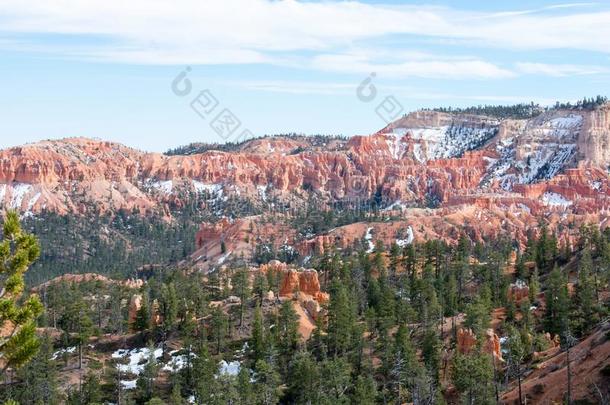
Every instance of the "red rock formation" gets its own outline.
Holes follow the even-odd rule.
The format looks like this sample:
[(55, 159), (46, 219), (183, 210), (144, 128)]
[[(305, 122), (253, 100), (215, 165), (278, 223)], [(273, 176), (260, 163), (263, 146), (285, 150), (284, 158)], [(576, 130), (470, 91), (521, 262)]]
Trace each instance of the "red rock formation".
[(469, 329), (459, 328), (457, 334), (457, 349), (459, 353), (465, 354), (469, 354), (473, 349), (476, 345), (476, 337), (473, 332)]
[(289, 297), (293, 296), (293, 293), (297, 292), (311, 296), (318, 302), (323, 303), (328, 300), (328, 295), (320, 291), (320, 285), (317, 271), (313, 269), (297, 270), (293, 269), (285, 270), (280, 289), (280, 296), (285, 297)]
[(499, 338), (493, 330), (494, 329), (487, 329), (486, 334), (486, 338), (484, 346), (484, 349), (487, 353), (492, 354), (495, 359), (504, 362), (502, 355), (501, 346)]
[(519, 304), (523, 299), (527, 299), (529, 296), (529, 288), (527, 284), (521, 280), (517, 280), (517, 282), (513, 283), (509, 286), (507, 294), (509, 300), (517, 304)]
[[(459, 328), (457, 335), (457, 349), (460, 353), (467, 354), (471, 352), (475, 348), (477, 341), (476, 337), (470, 329)], [(496, 360), (503, 361), (500, 342), (499, 338), (492, 329), (488, 329), (485, 334), (485, 340), (483, 344), (483, 350), (487, 353), (493, 355)]]
[(132, 296), (129, 303), (128, 314), (128, 324), (132, 331), (136, 320), (138, 311), (141, 309), (142, 303), (142, 295), (138, 294)]
[[(331, 141), (322, 146), (309, 139), (267, 138), (248, 142), (234, 152), (211, 151), (187, 156), (170, 156), (143, 152), (113, 143), (78, 138), (59, 141), (46, 141), (0, 151), (0, 207), (36, 213), (44, 209), (64, 213), (104, 212), (120, 209), (136, 210), (143, 215), (154, 213), (170, 217), (170, 207), (180, 208), (193, 192), (203, 192), (209, 199), (201, 208), (232, 194), (260, 203), (272, 196), (288, 207), (286, 214), (304, 203), (313, 191), (326, 203), (369, 200), (376, 196), (387, 202), (398, 202), (407, 206), (440, 205), (437, 210), (409, 210), (405, 219), (418, 217), (413, 229), (416, 238), (438, 237), (452, 241), (461, 226), (474, 239), (506, 232), (521, 241), (529, 228), (535, 228), (542, 215), (553, 226), (560, 222), (580, 223), (597, 221), (608, 227), (605, 218), (610, 207), (610, 183), (605, 166), (610, 162), (608, 154), (608, 105), (593, 111), (550, 111), (530, 120), (497, 120), (489, 117), (421, 111), (405, 116), (374, 135)], [(255, 243), (273, 241), (271, 234), (283, 235), (273, 243), (282, 243), (286, 238), (302, 255), (321, 254), (330, 246), (345, 248), (362, 236), (339, 232), (313, 236), (305, 241), (296, 239), (294, 231), (279, 223), (260, 226), (249, 218), (202, 225), (197, 237), (198, 250), (193, 258), (204, 272), (219, 266), (227, 259), (219, 246), (224, 239), (228, 255), (250, 257)], [(525, 175), (538, 175), (522, 168), (530, 157), (550, 144), (567, 146), (574, 151), (560, 173), (548, 180), (526, 185)], [(468, 151), (462, 142), (453, 144), (446, 128), (460, 128), (475, 139), (465, 139), (473, 150)], [(515, 149), (501, 175), (494, 171), (494, 163), (504, 158), (503, 151), (509, 147)], [(494, 138), (478, 139), (481, 129)], [(565, 199), (565, 203), (549, 201), (549, 196)], [(379, 239), (392, 240), (394, 235), (387, 234)], [(569, 129), (562, 129), (563, 122), (571, 122)]]
[(94, 273), (86, 273), (82, 274), (65, 274), (57, 277), (37, 286), (32, 289), (33, 292), (44, 290), (52, 285), (61, 283), (63, 282), (70, 283), (99, 282), (106, 285), (117, 284), (133, 289), (140, 289), (144, 284), (144, 280), (138, 279), (132, 279), (119, 281), (111, 279), (102, 275)]

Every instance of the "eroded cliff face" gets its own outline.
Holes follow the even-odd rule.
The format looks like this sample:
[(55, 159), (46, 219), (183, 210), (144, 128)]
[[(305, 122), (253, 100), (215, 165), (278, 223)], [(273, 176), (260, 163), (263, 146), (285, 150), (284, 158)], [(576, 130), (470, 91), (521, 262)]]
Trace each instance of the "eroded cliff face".
[(588, 162), (595, 165), (599, 165), (607, 167), (610, 163), (610, 103), (609, 103), (587, 114), (584, 121), (583, 130), (578, 140), (578, 146), (581, 158)]
[[(169, 215), (169, 206), (179, 206), (194, 194), (204, 194), (206, 201), (222, 203), (230, 196), (239, 196), (262, 204), (270, 199), (306, 201), (312, 191), (328, 202), (380, 198), (388, 205), (449, 207), (472, 201), (488, 206), (500, 198), (522, 199), (525, 206), (535, 210), (540, 204), (553, 207), (563, 206), (589, 211), (605, 206), (608, 193), (607, 167), (610, 162), (609, 133), (609, 118), (610, 105), (592, 111), (551, 110), (531, 120), (500, 120), (480, 116), (423, 111), (407, 115), (374, 135), (353, 137), (347, 141), (334, 140), (332, 145), (320, 147), (305, 139), (295, 140), (281, 137), (258, 139), (245, 144), (236, 152), (209, 151), (198, 155), (172, 156), (143, 152), (112, 143), (79, 138), (59, 141), (48, 141), (0, 151), (0, 206), (34, 214), (44, 209), (62, 213), (82, 213), (123, 209), (139, 211), (143, 215), (153, 213)], [(586, 206), (573, 200), (582, 196), (588, 198)]]

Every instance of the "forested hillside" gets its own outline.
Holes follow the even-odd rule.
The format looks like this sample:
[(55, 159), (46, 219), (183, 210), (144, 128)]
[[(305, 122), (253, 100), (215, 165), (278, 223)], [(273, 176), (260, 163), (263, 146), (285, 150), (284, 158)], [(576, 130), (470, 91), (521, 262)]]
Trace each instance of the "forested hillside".
[[(359, 243), (344, 251), (332, 250), (312, 259), (321, 291), (329, 293), (315, 312), (302, 312), (312, 284), (302, 291), (285, 291), (288, 274), (273, 266), (245, 267), (229, 265), (209, 276), (165, 266), (151, 273), (142, 287), (97, 281), (76, 283), (57, 281), (39, 291), (45, 310), (38, 323), (49, 330), (36, 359), (13, 376), (14, 381), (46, 381), (35, 385), (14, 384), (4, 388), (3, 395), (28, 403), (58, 403), (64, 399), (73, 404), (109, 402), (138, 403), (260, 404), (355, 403), (490, 403), (516, 401), (520, 382), (523, 401), (565, 397), (568, 385), (565, 352), (571, 348), (573, 370), (588, 364), (586, 373), (570, 375), (571, 398), (597, 403), (608, 398), (610, 339), (608, 283), (610, 279), (610, 233), (584, 226), (575, 245), (565, 245), (545, 229), (515, 255), (511, 239), (500, 238), (475, 245), (463, 236), (455, 246), (436, 240), (402, 246), (377, 243), (368, 253)], [(529, 374), (548, 363), (554, 365), (553, 373), (528, 380)], [(585, 343), (588, 350), (599, 354), (592, 358), (582, 357)], [(68, 384), (75, 378), (82, 378), (82, 385)]]

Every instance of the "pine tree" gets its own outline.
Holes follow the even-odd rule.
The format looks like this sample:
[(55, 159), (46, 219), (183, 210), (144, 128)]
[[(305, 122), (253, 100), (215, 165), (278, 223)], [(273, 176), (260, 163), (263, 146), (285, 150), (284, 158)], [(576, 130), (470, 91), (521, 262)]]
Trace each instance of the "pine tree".
[(86, 377), (82, 386), (80, 397), (81, 397), (81, 402), (85, 404), (102, 404), (102, 389), (99, 380), (99, 376), (92, 373), (88, 373)]
[(441, 343), (437, 331), (432, 327), (428, 327), (425, 332), (422, 344), (422, 356), (429, 375), (433, 377), (435, 381), (438, 381), (439, 370), (440, 368), (440, 357)]
[(452, 369), (452, 380), (455, 387), (459, 393), (463, 395), (465, 403), (471, 405), (477, 404), (483, 405), (495, 403), (494, 396), (494, 383), (493, 385), (494, 372), (489, 354), (475, 353), (467, 355), (457, 353), (453, 360)]
[(350, 345), (352, 327), (352, 317), (350, 304), (348, 294), (345, 287), (336, 280), (332, 286), (331, 290), (328, 317), (328, 334), (327, 338), (329, 351), (335, 355), (344, 353)]
[(407, 327), (401, 323), (396, 333), (392, 353), (389, 359), (392, 362), (385, 367), (389, 369), (390, 384), (398, 403), (402, 403), (407, 402), (408, 398), (407, 394), (413, 387), (413, 379), (418, 374), (420, 367), (417, 361), (417, 355), (412, 343)]
[(150, 329), (150, 321), (151, 317), (148, 302), (146, 295), (145, 294), (140, 307), (136, 313), (136, 317), (134, 321), (132, 326), (133, 330), (138, 331), (145, 331)]
[(178, 300), (175, 287), (173, 283), (163, 284), (161, 288), (161, 294), (159, 302), (161, 315), (163, 320), (162, 329), (165, 337), (172, 330), (177, 319), (178, 311), (178, 306), (177, 302)]
[[(298, 347), (300, 335), (298, 331), (298, 317), (291, 301), (285, 301), (280, 308), (279, 313), (276, 333), (277, 331), (279, 342), (279, 351), (282, 364), (286, 365)], [(285, 367), (281, 367), (281, 369), (285, 369)]]
[(595, 317), (594, 317), (596, 301), (596, 291), (594, 280), (591, 274), (592, 268), (592, 264), (591, 255), (589, 249), (585, 247), (579, 264), (578, 283), (576, 291), (576, 300), (579, 311), (579, 316), (581, 319), (581, 323), (585, 328), (595, 322)]
[(139, 397), (141, 401), (147, 401), (151, 399), (154, 393), (155, 384), (154, 381), (157, 376), (159, 368), (155, 354), (155, 348), (151, 345), (149, 348), (149, 355), (142, 371), (139, 376), (137, 380), (137, 385)]
[(376, 396), (377, 390), (375, 381), (370, 375), (365, 377), (361, 375), (357, 378), (352, 399), (352, 403), (362, 405), (372, 405), (376, 404)]
[(527, 355), (526, 347), (523, 342), (523, 336), (516, 328), (509, 326), (507, 333), (508, 341), (506, 355), (508, 371), (513, 373), (513, 375), (517, 377), (519, 397), (519, 404), (523, 405), (522, 382), (522, 365)]
[(257, 297), (259, 304), (262, 302), (266, 295), (269, 290), (267, 279), (261, 272), (257, 272), (254, 279), (253, 288), (253, 294)]
[(304, 351), (296, 354), (293, 360), (288, 377), (288, 386), (287, 401), (290, 403), (312, 405), (320, 403), (320, 372), (318, 364), (311, 356), (308, 352)]
[(17, 379), (27, 383), (24, 385), (19, 385), (15, 397), (18, 402), (22, 404), (47, 404), (52, 405), (60, 403), (61, 398), (58, 389), (56, 362), (52, 360), (53, 348), (50, 337), (44, 336), (41, 340), (40, 350), (34, 358), (21, 369), (17, 372)]
[(255, 405), (255, 401), (254, 392), (251, 380), (251, 374), (249, 369), (242, 366), (238, 374), (237, 379), (237, 390), (239, 398), (239, 405)]
[(239, 269), (235, 274), (232, 279), (233, 292), (236, 296), (240, 298), (239, 316), (240, 326), (243, 326), (244, 310), (247, 301), (250, 296), (249, 279), (248, 272), (244, 269)]
[(536, 266), (530, 278), (529, 285), (529, 299), (531, 303), (535, 303), (537, 299), (538, 295), (540, 291), (540, 283), (538, 269)]
[(181, 387), (179, 383), (177, 383), (173, 385), (171, 394), (170, 399), (170, 403), (173, 405), (184, 405), (187, 403), (182, 396), (181, 391)]
[(193, 360), (193, 385), (190, 390), (195, 392), (196, 403), (203, 404), (212, 403), (216, 389), (216, 380), (215, 376), (218, 371), (218, 365), (211, 357), (208, 350), (207, 345), (204, 339), (200, 339), (197, 346), (198, 346), (196, 355)]
[(224, 313), (221, 308), (215, 308), (212, 313), (210, 333), (210, 336), (216, 344), (216, 353), (220, 353), (227, 335), (228, 325), (228, 321), (227, 317)]
[(482, 336), (483, 332), (487, 329), (491, 319), (489, 307), (485, 304), (485, 299), (480, 295), (475, 300), (466, 307), (466, 314), (465, 325), (473, 331), (478, 336)]
[(263, 360), (256, 361), (255, 370), (255, 374), (254, 378), (256, 382), (255, 387), (257, 403), (263, 405), (274, 405), (279, 403), (280, 391), (280, 385), (281, 379), (279, 374), (273, 365)]
[(348, 391), (352, 388), (351, 377), (351, 369), (350, 365), (344, 357), (336, 357), (334, 358), (330, 358), (323, 362), (321, 366), (321, 372), (322, 392), (325, 398), (322, 402), (331, 403), (345, 404), (349, 403)]
[(267, 346), (267, 343), (265, 335), (265, 329), (262, 310), (260, 306), (258, 306), (255, 311), (252, 330), (252, 335), (251, 346), (253, 354), (253, 358), (255, 361), (262, 360), (265, 358)]
[(40, 249), (37, 239), (32, 235), (22, 231), (17, 213), (12, 211), (6, 214), (3, 229), (3, 238), (0, 244), (0, 323), (7, 326), (11, 329), (0, 340), (0, 357), (3, 363), (2, 370), (3, 377), (8, 368), (19, 368), (28, 362), (38, 351), (39, 343), (35, 335), (36, 319), (41, 313), (43, 308), (37, 296), (33, 295), (26, 299), (24, 303), (20, 305), (18, 301), (25, 288), (24, 274), (32, 263), (40, 256)]
[(546, 308), (545, 323), (545, 329), (552, 334), (560, 336), (567, 329), (568, 321), (569, 297), (567, 287), (567, 281), (557, 266), (549, 275), (548, 287), (545, 293)]

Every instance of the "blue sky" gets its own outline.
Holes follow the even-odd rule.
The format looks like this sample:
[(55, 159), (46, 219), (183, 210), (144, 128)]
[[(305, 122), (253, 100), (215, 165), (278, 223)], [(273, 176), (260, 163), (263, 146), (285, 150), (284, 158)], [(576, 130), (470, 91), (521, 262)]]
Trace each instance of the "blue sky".
[[(343, 2), (239, 0), (206, 1), (196, 0), (135, 0), (129, 1), (103, 0), (0, 0), (0, 148), (44, 139), (83, 136), (117, 141), (145, 150), (158, 151), (195, 141), (219, 142), (237, 139), (246, 128), (255, 135), (292, 132), (354, 135), (374, 132), (386, 124), (374, 111), (389, 95), (395, 97), (405, 112), (423, 107), (513, 103), (535, 101), (545, 104), (600, 94), (610, 96), (610, 2), (510, 1), (377, 1)], [(228, 108), (242, 124), (231, 134), (221, 138), (209, 124), (223, 110)], [(203, 117), (195, 113), (189, 104), (205, 89), (219, 102), (211, 113)], [(188, 66), (191, 93), (178, 97), (172, 90), (172, 80)], [(358, 98), (356, 88), (373, 72), (377, 96), (367, 103)]]

